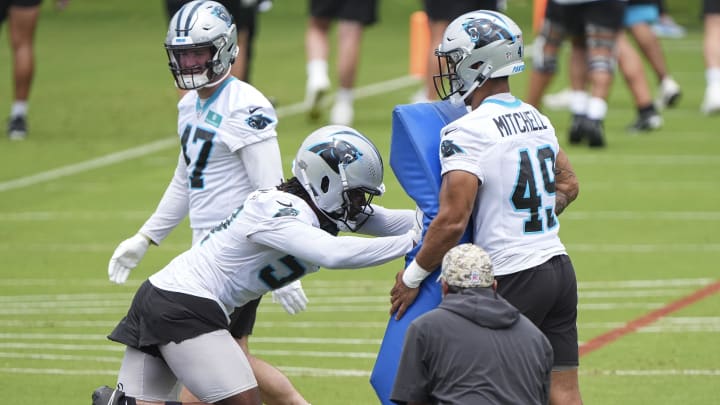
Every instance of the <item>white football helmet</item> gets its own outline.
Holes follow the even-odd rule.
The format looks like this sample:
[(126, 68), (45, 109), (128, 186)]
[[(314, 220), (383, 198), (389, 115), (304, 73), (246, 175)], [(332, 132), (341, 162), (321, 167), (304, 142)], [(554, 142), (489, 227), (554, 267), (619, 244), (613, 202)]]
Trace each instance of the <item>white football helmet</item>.
[(455, 103), (462, 104), (472, 93), (477, 88), (483, 85), (487, 79), (508, 76), (524, 71), (522, 32), (518, 25), (510, 18), (499, 12), (484, 10), (477, 10), (463, 15), (452, 21), (445, 30), (442, 42), (435, 51), (440, 67), (440, 74), (434, 76), (435, 87), (439, 97), (445, 100), (449, 98)]
[[(175, 13), (170, 22), (165, 42), (165, 47), (168, 55), (170, 69), (179, 88), (189, 90), (217, 84), (227, 77), (238, 53), (236, 27), (227, 9), (219, 3), (214, 1), (196, 0), (185, 4)], [(203, 65), (185, 66), (181, 64), (181, 56), (202, 48), (209, 48), (212, 58)]]
[(370, 203), (373, 197), (384, 193), (383, 174), (384, 169), (381, 156), (374, 144), (366, 137), (351, 127), (339, 125), (329, 125), (316, 130), (307, 137), (302, 144), (293, 163), (292, 173), (298, 179), (315, 203), (330, 219), (341, 223), (354, 232), (374, 213)]

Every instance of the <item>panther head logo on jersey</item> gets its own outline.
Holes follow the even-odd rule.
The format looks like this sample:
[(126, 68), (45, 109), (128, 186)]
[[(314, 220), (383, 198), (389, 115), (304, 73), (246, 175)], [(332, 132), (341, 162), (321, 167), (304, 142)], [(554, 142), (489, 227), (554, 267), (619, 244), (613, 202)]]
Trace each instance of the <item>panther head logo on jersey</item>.
[(278, 210), (278, 212), (273, 215), (274, 218), (278, 217), (289, 216), (296, 216), (300, 213), (299, 212), (296, 208), (285, 207)]
[(465, 153), (462, 148), (461, 148), (455, 144), (452, 140), (445, 140), (441, 142), (441, 153), (443, 157), (448, 157), (453, 155), (457, 153), (461, 153), (461, 154)]
[(272, 119), (261, 114), (255, 114), (248, 117), (245, 121), (251, 128), (261, 130), (265, 128), (274, 121)]
[(323, 158), (330, 168), (337, 173), (339, 173), (339, 164), (341, 163), (345, 165), (349, 164), (361, 158), (362, 154), (355, 146), (348, 142), (343, 140), (333, 140), (312, 146), (309, 150)]

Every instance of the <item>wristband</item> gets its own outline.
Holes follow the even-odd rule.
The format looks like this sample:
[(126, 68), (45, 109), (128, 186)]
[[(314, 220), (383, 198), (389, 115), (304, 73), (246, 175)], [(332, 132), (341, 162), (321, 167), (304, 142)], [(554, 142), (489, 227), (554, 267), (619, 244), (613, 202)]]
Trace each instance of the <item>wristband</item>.
[(403, 274), (402, 280), (405, 285), (410, 288), (418, 288), (423, 280), (431, 273), (424, 269), (414, 260), (408, 265)]

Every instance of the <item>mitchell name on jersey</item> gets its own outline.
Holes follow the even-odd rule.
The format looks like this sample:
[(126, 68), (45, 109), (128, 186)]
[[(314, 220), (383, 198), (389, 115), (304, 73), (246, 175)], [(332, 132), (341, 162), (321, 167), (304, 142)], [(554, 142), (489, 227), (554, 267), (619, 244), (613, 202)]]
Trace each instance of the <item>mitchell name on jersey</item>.
[(492, 118), (492, 120), (495, 124), (497, 129), (503, 137), (522, 133), (522, 134), (533, 131), (546, 130), (548, 127), (541, 117), (539, 113), (536, 109), (533, 108), (517, 112), (507, 113)]

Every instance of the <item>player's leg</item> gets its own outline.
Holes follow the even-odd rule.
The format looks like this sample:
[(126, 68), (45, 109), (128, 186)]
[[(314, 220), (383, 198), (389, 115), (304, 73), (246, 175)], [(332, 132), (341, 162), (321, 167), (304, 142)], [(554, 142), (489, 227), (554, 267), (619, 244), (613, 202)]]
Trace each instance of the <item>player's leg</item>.
[(330, 82), (328, 70), (329, 40), (329, 32), (332, 20), (328, 17), (321, 16), (329, 0), (311, 0), (311, 14), (308, 20), (308, 25), (305, 34), (305, 46), (307, 65), (307, 74), (305, 104), (307, 105), (309, 112), (309, 117), (314, 120), (318, 119), (320, 115), (320, 108), (324, 97), (330, 89)]
[(662, 119), (655, 108), (653, 103), (651, 91), (646, 76), (644, 66), (639, 54), (631, 44), (625, 34), (621, 34), (618, 40), (617, 45), (619, 68), (632, 95), (636, 107), (638, 111), (638, 116), (635, 122), (627, 128), (632, 131), (646, 131), (659, 128), (662, 124)]
[(307, 405), (308, 403), (295, 388), (287, 377), (282, 372), (265, 361), (252, 355), (248, 346), (248, 341), (249, 337), (252, 333), (256, 318), (257, 310), (260, 300), (261, 299), (257, 299), (236, 310), (231, 316), (231, 333), (247, 357), (254, 374), (257, 380), (263, 402), (267, 405)]
[(40, 10), (40, 0), (27, 1), (21, 5), (11, 5), (8, 10), (8, 32), (13, 55), (14, 100), (11, 109), (8, 131), (10, 139), (23, 139), (27, 134), (27, 117), (28, 103), (34, 72), (34, 37)]
[(338, 50), (337, 67), (339, 79), (339, 87), (336, 94), (334, 103), (330, 113), (330, 124), (352, 125), (354, 114), (354, 89), (359, 61), (362, 38), (364, 29), (363, 24), (357, 21), (343, 20), (338, 21)]
[(706, 86), (704, 98), (701, 109), (705, 114), (720, 113), (720, 45), (720, 9), (720, 3), (712, 0), (704, 0), (703, 4), (704, 20), (704, 56), (706, 72)]
[(605, 146), (603, 123), (607, 114), (608, 107), (607, 102), (613, 79), (616, 60), (616, 47), (617, 39), (622, 30), (623, 18), (625, 10), (626, 2), (619, 0), (608, 0), (608, 1), (584, 3), (583, 14), (588, 53), (588, 76), (590, 84), (590, 96), (587, 106), (587, 117), (585, 133), (591, 147), (601, 147)]
[(660, 107), (671, 107), (675, 105), (679, 99), (681, 94), (680, 86), (671, 76), (668, 71), (665, 57), (661, 44), (652, 28), (651, 23), (656, 22), (659, 16), (657, 7), (653, 5), (641, 5), (639, 6), (628, 6), (626, 13), (625, 22), (636, 41), (641, 51), (648, 61), (656, 75), (659, 85), (659, 92), (658, 103)]
[(547, 7), (546, 12), (546, 17), (543, 23), (541, 30), (534, 43), (533, 56), (533, 64), (529, 82), (528, 91), (526, 102), (540, 109), (542, 97), (553, 78), (557, 70), (558, 54), (563, 41), (568, 33), (567, 27), (565, 25), (565, 10), (567, 6), (550, 2)]

